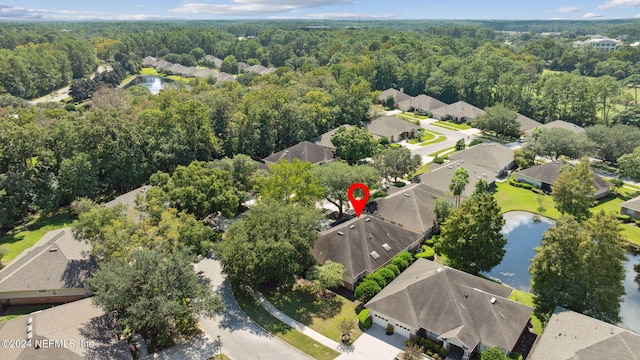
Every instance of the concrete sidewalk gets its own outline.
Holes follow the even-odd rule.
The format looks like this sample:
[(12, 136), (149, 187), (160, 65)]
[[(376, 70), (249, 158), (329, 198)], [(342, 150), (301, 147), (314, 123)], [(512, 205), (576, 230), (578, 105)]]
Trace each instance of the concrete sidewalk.
[(301, 332), (305, 335), (330, 348), (342, 353), (343, 346), (339, 343), (323, 335), (299, 322), (295, 320), (283, 313), (272, 304), (260, 293), (249, 288), (247, 290), (261, 305), (264, 308), (272, 315), (282, 322)]

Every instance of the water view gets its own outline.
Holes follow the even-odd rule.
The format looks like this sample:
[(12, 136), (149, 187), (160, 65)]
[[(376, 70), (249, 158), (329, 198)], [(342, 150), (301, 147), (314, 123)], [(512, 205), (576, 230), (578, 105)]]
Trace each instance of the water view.
[(125, 87), (127, 88), (131, 86), (140, 85), (145, 87), (154, 95), (159, 93), (163, 89), (169, 85), (173, 83), (173, 80), (166, 78), (161, 77), (152, 75), (145, 75), (141, 76), (138, 76)]
[[(555, 223), (551, 220), (540, 216), (540, 221), (534, 221), (534, 214), (520, 211), (504, 213), (505, 223), (502, 232), (507, 238), (506, 253), (503, 261), (490, 272), (484, 274), (498, 280), (511, 287), (525, 291), (530, 291), (530, 276), (528, 272), (530, 261), (535, 254), (533, 248), (540, 245), (544, 232)], [(624, 264), (626, 271), (626, 277), (624, 283), (626, 293), (621, 306), (622, 325), (640, 333), (640, 291), (640, 283), (635, 280), (638, 274), (635, 268), (640, 269), (640, 253), (630, 251), (627, 255), (628, 259)]]

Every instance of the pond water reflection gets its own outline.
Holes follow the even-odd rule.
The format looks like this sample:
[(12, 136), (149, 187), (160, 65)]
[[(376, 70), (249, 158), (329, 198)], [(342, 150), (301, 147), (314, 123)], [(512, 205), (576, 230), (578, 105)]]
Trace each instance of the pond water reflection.
[(126, 86), (125, 89), (131, 86), (140, 85), (146, 87), (153, 95), (158, 94), (161, 90), (165, 88), (171, 84), (173, 84), (173, 80), (167, 78), (151, 75), (139, 75)]
[[(505, 224), (502, 230), (508, 241), (505, 247), (506, 251), (505, 257), (501, 263), (485, 275), (498, 280), (514, 288), (530, 292), (530, 276), (528, 272), (530, 261), (535, 254), (533, 248), (540, 245), (544, 232), (555, 223), (551, 220), (542, 217), (540, 222), (534, 222), (534, 214), (520, 211), (504, 213)], [(621, 305), (622, 325), (640, 333), (640, 279), (638, 273), (640, 269), (640, 253), (629, 250), (627, 255), (628, 259), (624, 264), (626, 275), (624, 283), (626, 294)]]

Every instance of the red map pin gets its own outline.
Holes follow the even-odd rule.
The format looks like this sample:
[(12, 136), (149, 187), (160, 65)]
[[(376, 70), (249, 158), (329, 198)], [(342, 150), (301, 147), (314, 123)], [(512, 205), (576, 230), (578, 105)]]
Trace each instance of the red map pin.
[[(350, 186), (348, 192), (348, 197), (358, 218), (361, 214), (366, 204), (369, 197), (369, 190), (366, 184), (360, 183), (355, 183)], [(361, 199), (356, 199), (353, 192), (357, 189), (362, 189), (363, 195)]]

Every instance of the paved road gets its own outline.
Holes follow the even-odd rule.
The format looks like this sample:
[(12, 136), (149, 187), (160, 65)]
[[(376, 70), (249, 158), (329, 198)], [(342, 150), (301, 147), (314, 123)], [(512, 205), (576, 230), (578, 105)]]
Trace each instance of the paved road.
[(196, 271), (202, 271), (203, 275), (211, 279), (214, 286), (221, 288), (225, 310), (224, 314), (211, 318), (202, 317), (199, 321), (200, 325), (209, 337), (216, 340), (219, 335), (222, 343), (222, 352), (235, 360), (250, 359), (278, 360), (285, 359), (313, 359), (304, 353), (266, 332), (251, 320), (239, 307), (233, 296), (229, 282), (225, 280), (219, 261), (207, 258), (199, 262), (196, 266)]
[(420, 155), (422, 159), (423, 164), (431, 162), (432, 158), (428, 154), (443, 150), (455, 146), (455, 143), (460, 139), (464, 139), (467, 144), (472, 140), (474, 134), (480, 131), (476, 129), (463, 130), (461, 131), (450, 130), (430, 124), (438, 120), (432, 119), (428, 119), (424, 120), (420, 120), (420, 126), (425, 129), (431, 131), (441, 134), (448, 138), (444, 141), (425, 146), (402, 144), (411, 150), (412, 155)]
[(33, 104), (45, 102), (58, 102), (62, 100), (63, 100), (69, 96), (69, 90), (70, 90), (69, 86), (66, 86), (42, 97), (30, 100), (29, 102)]

